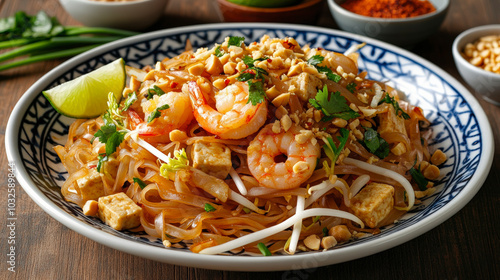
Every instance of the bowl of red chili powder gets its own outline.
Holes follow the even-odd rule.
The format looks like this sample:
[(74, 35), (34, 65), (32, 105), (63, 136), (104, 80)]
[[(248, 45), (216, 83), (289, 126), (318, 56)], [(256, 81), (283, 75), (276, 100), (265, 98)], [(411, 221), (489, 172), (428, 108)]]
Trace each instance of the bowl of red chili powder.
[(381, 40), (396, 45), (408, 47), (424, 40), (438, 30), (444, 20), (451, 0), (328, 0), (328, 4), (331, 12), (339, 28), (349, 32), (363, 35)]

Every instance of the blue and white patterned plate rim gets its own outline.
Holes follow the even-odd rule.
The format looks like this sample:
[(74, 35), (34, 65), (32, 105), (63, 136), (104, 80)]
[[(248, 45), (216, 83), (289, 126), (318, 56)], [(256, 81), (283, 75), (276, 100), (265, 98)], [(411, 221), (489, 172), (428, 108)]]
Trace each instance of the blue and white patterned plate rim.
[[(24, 115), (27, 108), (40, 93), (54, 81), (73, 67), (93, 58), (115, 49), (169, 35), (214, 30), (269, 29), (295, 30), (343, 37), (370, 44), (402, 56), (440, 76), (458, 93), (462, 96), (474, 114), (481, 132), (482, 145), (481, 159), (477, 167), (477, 171), (471, 178), (461, 193), (436, 212), (426, 217), (423, 221), (378, 239), (353, 246), (348, 246), (335, 250), (319, 253), (310, 253), (291, 256), (256, 257), (240, 256), (236, 257), (224, 256), (206, 256), (180, 251), (172, 251), (120, 238), (91, 227), (58, 208), (31, 182), (22, 164), (15, 164), (18, 168), (16, 172), (17, 178), (24, 189), (33, 200), (50, 215), (66, 226), (95, 241), (110, 247), (132, 254), (151, 259), (167, 262), (174, 264), (226, 270), (247, 270), (257, 271), (295, 269), (300, 269), (321, 266), (364, 257), (393, 247), (415, 238), (443, 222), (465, 206), (480, 188), (486, 178), (493, 159), (493, 138), (488, 119), (478, 102), (461, 84), (448, 74), (433, 64), (407, 51), (373, 39), (340, 31), (309, 26), (282, 24), (262, 24), (244, 23), (242, 24), (214, 24), (183, 27), (153, 32), (125, 39), (99, 47), (69, 60), (51, 71), (34, 84), (19, 101), (12, 113), (7, 126), (6, 135), (6, 148), (9, 161), (16, 163), (21, 162), (17, 137), (19, 133), (21, 119)], [(248, 266), (249, 262), (253, 265)]]

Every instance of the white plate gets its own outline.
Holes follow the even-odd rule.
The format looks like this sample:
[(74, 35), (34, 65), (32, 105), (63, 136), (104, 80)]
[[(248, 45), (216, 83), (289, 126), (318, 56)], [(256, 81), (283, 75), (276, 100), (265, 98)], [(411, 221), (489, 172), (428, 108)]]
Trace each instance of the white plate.
[[(25, 93), (14, 109), (8, 123), (6, 137), (7, 156), (17, 167), (17, 179), (32, 199), (51, 216), (73, 230), (93, 240), (112, 248), (143, 257), (173, 264), (205, 268), (227, 270), (260, 271), (300, 269), (322, 266), (356, 259), (391, 248), (418, 236), (440, 224), (466, 205), (481, 187), (491, 167), (493, 156), (493, 137), (487, 117), (475, 98), (457, 81), (438, 67), (415, 55), (399, 48), (365, 37), (332, 30), (307, 26), (271, 24), (246, 24), (220, 24), (195, 26), (159, 31), (117, 41), (95, 49), (67, 61), (44, 76)], [(258, 40), (264, 34), (274, 37), (292, 36), (302, 45), (307, 44), (339, 52), (343, 52), (353, 44), (364, 42), (368, 43), (361, 51), (359, 65), (362, 70), (367, 70), (371, 79), (388, 81), (397, 88), (406, 92), (410, 102), (424, 108), (426, 117), (433, 122), (434, 139), (431, 145), (433, 149), (440, 148), (449, 156), (437, 185), (437, 192), (401, 219), (397, 224), (384, 228), (380, 234), (359, 240), (325, 252), (300, 253), (295, 255), (253, 256), (247, 254), (210, 256), (195, 254), (184, 248), (163, 248), (160, 240), (129, 232), (119, 232), (110, 228), (97, 219), (84, 216), (76, 205), (64, 201), (59, 190), (67, 175), (52, 147), (65, 142), (68, 126), (73, 121), (56, 113), (40, 92), (74, 78), (121, 57), (131, 66), (140, 67), (151, 64), (167, 56), (171, 57), (181, 53), (188, 38), (195, 48), (223, 42), (225, 36), (244, 36), (247, 43)]]

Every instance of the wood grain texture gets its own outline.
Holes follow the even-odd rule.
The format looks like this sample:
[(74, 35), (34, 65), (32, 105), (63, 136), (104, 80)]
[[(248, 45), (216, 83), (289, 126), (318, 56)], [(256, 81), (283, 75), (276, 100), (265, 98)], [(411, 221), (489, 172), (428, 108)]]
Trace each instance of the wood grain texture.
[[(500, 212), (500, 108), (478, 99), (490, 120), (495, 136), (495, 153), (493, 165), (484, 185), (471, 202), (450, 219), (423, 235), (399, 246), (374, 255), (349, 262), (325, 267), (303, 270), (259, 273), (232, 272), (197, 269), (160, 263), (120, 252), (94, 242), (63, 226), (47, 214), (17, 185), (16, 273), (7, 272), (8, 234), (6, 217), (8, 165), (4, 145), (6, 124), (12, 109), (24, 92), (43, 75), (64, 60), (55, 60), (0, 72), (0, 183), (0, 218), (1, 222), (0, 253), (0, 279), (253, 279), (460, 279), (498, 279), (500, 275)], [(414, 47), (411, 51), (434, 63), (465, 84), (459, 75), (453, 61), (451, 47), (454, 38), (463, 30), (479, 25), (499, 23), (500, 0), (461, 0), (452, 1), (448, 16), (438, 33)], [(213, 0), (171, 0), (162, 18), (151, 30), (194, 24), (221, 22)], [(24, 10), (29, 13), (45, 10), (66, 25), (79, 24), (65, 13), (57, 0), (32, 1), (28, 0), (0, 0), (0, 17), (10, 16), (18, 10)], [(337, 28), (326, 6), (317, 24), (324, 27)]]

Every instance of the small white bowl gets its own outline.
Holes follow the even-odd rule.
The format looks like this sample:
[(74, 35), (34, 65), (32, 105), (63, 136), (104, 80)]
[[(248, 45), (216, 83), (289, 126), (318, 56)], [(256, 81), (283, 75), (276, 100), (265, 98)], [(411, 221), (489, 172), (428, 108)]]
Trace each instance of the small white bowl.
[(106, 27), (133, 30), (142, 30), (150, 26), (156, 22), (164, 12), (168, 0), (146, 0), (106, 2), (86, 0), (59, 0), (63, 7), (72, 17), (86, 26), (99, 27)]
[(436, 9), (434, 12), (416, 17), (398, 19), (388, 18), (379, 18), (364, 16), (349, 11), (339, 6), (346, 0), (328, 0), (328, 4), (333, 17), (337, 24), (341, 29), (349, 32), (363, 35), (381, 40), (393, 44), (400, 46), (411, 46), (427, 38), (439, 29), (447, 13), (450, 2), (450, 0), (428, 0), (433, 4)]
[(473, 43), (480, 38), (489, 35), (500, 35), (500, 24), (495, 24), (493, 25), (488, 25), (476, 27), (463, 32), (455, 39), (452, 47), (452, 51), (456, 66), (463, 79), (481, 96), (486, 100), (496, 105), (500, 105), (500, 74), (494, 73), (475, 66), (470, 63), (461, 55), (467, 43)]

